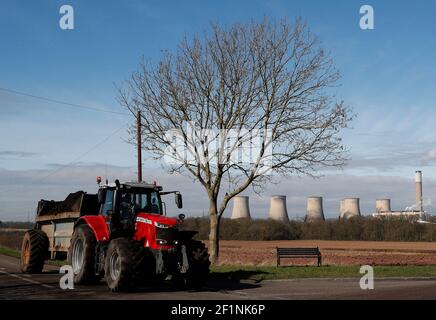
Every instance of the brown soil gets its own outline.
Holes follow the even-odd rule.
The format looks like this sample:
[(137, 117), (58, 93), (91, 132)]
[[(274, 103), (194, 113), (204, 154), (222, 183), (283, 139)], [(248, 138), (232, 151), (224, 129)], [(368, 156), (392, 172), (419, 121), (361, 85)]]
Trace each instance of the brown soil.
[[(420, 242), (376, 242), (354, 241), (318, 241), (314, 240), (306, 241), (220, 241), (220, 264), (245, 265), (276, 265), (276, 247), (319, 247), (322, 253), (324, 265), (362, 265), (366, 264), (375, 265), (436, 265), (436, 243)], [(316, 259), (286, 259), (280, 264), (299, 265), (307, 265), (316, 264)]]
[[(230, 241), (222, 240), (220, 243), (220, 264), (243, 265), (276, 265), (276, 247), (319, 247), (321, 251), (324, 265), (362, 265), (366, 264), (375, 265), (436, 265), (436, 242), (432, 243), (426, 242), (377, 242), (355, 241), (327, 241), (307, 240), (285, 241)], [(7, 232), (4, 230), (0, 230), (0, 246), (10, 247), (19, 250), (24, 232), (20, 231)], [(307, 265), (316, 265), (316, 259), (286, 259), (280, 264)]]

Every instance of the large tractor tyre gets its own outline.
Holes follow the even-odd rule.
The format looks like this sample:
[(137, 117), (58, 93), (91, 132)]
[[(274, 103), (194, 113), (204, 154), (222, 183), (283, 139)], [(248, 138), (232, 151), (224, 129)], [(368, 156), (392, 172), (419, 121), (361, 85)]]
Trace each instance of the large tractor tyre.
[(147, 257), (146, 252), (143, 246), (140, 242), (131, 240), (127, 238), (118, 238), (111, 241), (107, 250), (105, 261), (105, 276), (108, 287), (113, 292), (117, 292), (128, 291), (133, 289), (144, 282), (145, 274), (145, 270), (147, 270)]
[(178, 275), (180, 276), (176, 277), (175, 276), (176, 284), (179, 288), (194, 289), (199, 289), (205, 285), (209, 277), (210, 269), (210, 263), (208, 251), (205, 245), (200, 241), (191, 240), (190, 242), (186, 244), (186, 251), (188, 259), (189, 268), (186, 274)]
[(46, 235), (43, 231), (33, 229), (26, 232), (23, 239), (21, 253), (21, 264), (20, 262), (21, 271), (25, 273), (41, 273), (43, 269), (45, 260), (48, 254), (49, 241)]
[(98, 282), (100, 280), (100, 276), (95, 272), (96, 252), (96, 246), (97, 244), (95, 236), (92, 230), (88, 225), (83, 224), (76, 227), (73, 233), (68, 253), (68, 264), (73, 267), (74, 279), (74, 284), (89, 284)]

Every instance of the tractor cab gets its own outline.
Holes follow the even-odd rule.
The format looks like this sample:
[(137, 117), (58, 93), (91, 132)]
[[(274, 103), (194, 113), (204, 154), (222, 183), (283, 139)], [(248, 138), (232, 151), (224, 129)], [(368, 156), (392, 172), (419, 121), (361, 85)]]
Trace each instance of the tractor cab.
[(163, 215), (164, 213), (163, 207), (160, 195), (160, 191), (162, 191), (162, 187), (144, 183), (125, 183), (112, 186), (108, 185), (100, 187), (98, 194), (98, 199), (101, 206), (100, 209), (100, 213), (105, 216), (114, 215), (118, 215), (123, 219), (141, 212)]
[[(161, 200), (161, 195), (174, 193), (177, 207), (182, 209), (182, 197), (179, 191), (162, 192), (163, 188), (155, 184), (132, 182), (120, 183), (117, 179), (114, 185), (108, 185), (100, 186), (98, 193), (98, 199), (100, 206), (100, 215), (102, 215), (108, 224), (111, 234), (116, 231), (118, 237), (120, 232), (130, 234), (135, 233), (137, 219), (145, 215), (150, 216), (150, 219), (158, 222), (163, 219), (165, 220), (170, 218), (160, 217), (166, 215), (166, 208), (165, 203)], [(173, 223), (176, 223), (176, 218)]]

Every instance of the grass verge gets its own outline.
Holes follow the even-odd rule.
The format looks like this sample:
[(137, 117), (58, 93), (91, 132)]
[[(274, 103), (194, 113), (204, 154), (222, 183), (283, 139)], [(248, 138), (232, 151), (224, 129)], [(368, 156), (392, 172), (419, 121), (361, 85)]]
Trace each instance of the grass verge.
[[(360, 266), (325, 266), (321, 267), (303, 266), (276, 267), (270, 266), (257, 267), (253, 266), (214, 266), (212, 269), (212, 278), (219, 280), (250, 280), (259, 281), (266, 280), (289, 279), (320, 278), (359, 278), (363, 276), (360, 272)], [(436, 277), (436, 266), (374, 266), (374, 278), (417, 277)]]
[[(20, 257), (21, 254), (19, 250), (14, 249), (1, 246), (0, 247), (0, 254), (17, 258), (21, 258)], [(62, 260), (48, 260), (44, 263), (51, 265), (58, 266), (62, 266), (66, 264), (66, 261)]]
[(18, 250), (5, 247), (0, 246), (0, 254), (1, 254), (18, 258), (20, 257), (20, 252)]

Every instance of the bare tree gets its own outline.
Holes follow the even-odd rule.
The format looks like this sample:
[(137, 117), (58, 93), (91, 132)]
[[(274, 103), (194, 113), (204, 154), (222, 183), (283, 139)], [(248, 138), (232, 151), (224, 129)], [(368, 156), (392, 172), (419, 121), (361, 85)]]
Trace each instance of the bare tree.
[(217, 261), (219, 250), (219, 228), (220, 220), (230, 200), (251, 186), (258, 192), (277, 175), (308, 174), (314, 176), (321, 166), (343, 166), (346, 153), (339, 134), (351, 119), (350, 110), (331, 93), (339, 77), (331, 58), (321, 47), (316, 37), (312, 35), (305, 23), (298, 19), (293, 23), (282, 20), (277, 22), (266, 19), (258, 23), (236, 24), (228, 28), (212, 25), (212, 30), (201, 37), (195, 37), (191, 40), (183, 40), (174, 54), (164, 52), (158, 64), (142, 62), (139, 70), (133, 74), (119, 94), (119, 101), (135, 115), (139, 109), (142, 113), (143, 148), (155, 159), (165, 159), (170, 173), (187, 174), (199, 181), (206, 191), (209, 201), (210, 232), (209, 250), (213, 264)]

